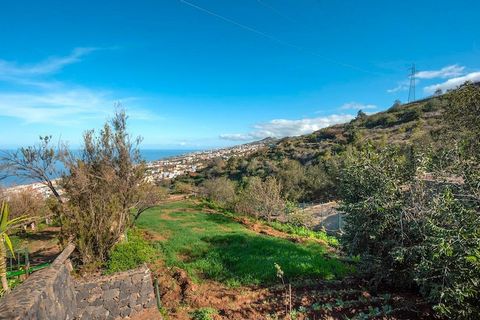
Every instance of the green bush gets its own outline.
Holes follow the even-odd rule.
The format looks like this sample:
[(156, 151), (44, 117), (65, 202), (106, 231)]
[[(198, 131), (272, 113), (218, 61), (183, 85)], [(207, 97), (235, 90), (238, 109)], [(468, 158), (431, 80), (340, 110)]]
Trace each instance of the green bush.
[(410, 109), (403, 111), (404, 112), (398, 114), (398, 119), (397, 124), (405, 123), (419, 119), (421, 112), (417, 109)]
[(156, 250), (142, 236), (139, 231), (133, 230), (129, 230), (125, 240), (115, 245), (110, 253), (109, 259), (107, 262), (106, 271), (107, 275), (116, 272), (129, 270), (138, 267), (143, 263), (152, 261), (156, 254)]
[(196, 310), (192, 312), (191, 313), (192, 320), (209, 320), (213, 319), (212, 315), (217, 315), (218, 313), (218, 311), (216, 309), (212, 308), (204, 307), (206, 308), (201, 308)]
[(415, 248), (420, 254), (420, 260), (415, 266), (416, 280), (427, 299), (434, 303), (434, 308), (437, 312), (450, 318), (478, 319), (480, 315), (480, 307), (478, 303), (480, 298), (480, 223), (478, 222), (479, 212), (465, 204), (453, 194), (452, 190), (447, 189), (437, 196), (432, 207), (433, 214), (425, 222), (426, 234), (425, 241)]
[(369, 117), (365, 124), (365, 127), (370, 128), (379, 127), (385, 127), (383, 128), (394, 126), (397, 122), (397, 118), (392, 114), (386, 113), (388, 114), (380, 114), (372, 116)]
[(332, 246), (338, 246), (339, 244), (338, 239), (332, 236), (327, 235), (324, 231), (315, 231), (303, 226), (296, 226), (292, 224), (284, 223), (274, 221), (266, 224), (275, 229), (289, 234), (296, 235), (301, 237), (315, 239), (322, 240)]
[[(448, 318), (463, 319), (478, 319), (480, 315), (478, 304), (480, 297), (480, 208), (480, 174), (479, 157), (465, 158), (460, 154), (453, 156), (447, 151), (450, 161), (437, 160), (442, 156), (437, 154), (435, 158), (393, 148), (374, 150), (368, 148), (354, 153), (347, 160), (341, 175), (341, 193), (343, 201), (342, 209), (346, 214), (345, 234), (341, 241), (349, 254), (361, 256), (361, 260), (357, 270), (376, 283), (399, 286), (417, 287), (438, 313)], [(465, 183), (443, 182), (441, 177), (459, 175)], [(433, 168), (430, 174), (434, 177), (427, 181), (418, 178), (427, 167)]]
[(234, 182), (225, 177), (221, 177), (219, 178), (209, 179), (204, 181), (202, 185), (202, 194), (208, 199), (215, 203), (219, 206), (227, 209), (231, 209), (234, 207), (236, 199), (236, 186)]

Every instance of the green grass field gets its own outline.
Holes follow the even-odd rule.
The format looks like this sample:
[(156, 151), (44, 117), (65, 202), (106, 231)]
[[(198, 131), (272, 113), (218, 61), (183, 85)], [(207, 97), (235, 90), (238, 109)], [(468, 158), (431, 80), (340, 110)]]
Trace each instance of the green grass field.
[(290, 281), (305, 278), (314, 278), (331, 279), (340, 278), (350, 272), (350, 268), (337, 259), (323, 245), (314, 242), (298, 243), (253, 232), (241, 224), (223, 215), (202, 212), (202, 208), (190, 201), (180, 201), (166, 204), (160, 207), (151, 209), (143, 213), (137, 224), (139, 228), (153, 232), (163, 239), (157, 241), (155, 245), (167, 266), (175, 266), (186, 270), (194, 280), (211, 279), (219, 281), (231, 286), (269, 284), (279, 281), (276, 277), (274, 263), (279, 264), (284, 272), (286, 279)]

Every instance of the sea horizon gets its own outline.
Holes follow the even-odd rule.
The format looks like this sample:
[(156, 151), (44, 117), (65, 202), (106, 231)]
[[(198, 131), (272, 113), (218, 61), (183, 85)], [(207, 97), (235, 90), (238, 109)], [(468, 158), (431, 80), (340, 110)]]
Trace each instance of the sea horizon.
[[(149, 148), (147, 149), (140, 149), (141, 156), (146, 162), (150, 162), (169, 158), (184, 155), (195, 152), (203, 151), (203, 149), (157, 149)], [(31, 184), (39, 181), (35, 181), (21, 177), (15, 176), (9, 176), (0, 181), (0, 187), (7, 188), (17, 186)], [(2, 151), (12, 151), (17, 149), (3, 149)], [(51, 178), (57, 178), (56, 176)]]

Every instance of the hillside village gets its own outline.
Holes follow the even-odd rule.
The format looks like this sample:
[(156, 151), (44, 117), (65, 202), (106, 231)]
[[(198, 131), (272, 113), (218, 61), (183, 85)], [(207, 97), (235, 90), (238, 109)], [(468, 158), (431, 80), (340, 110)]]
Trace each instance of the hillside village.
[(271, 144), (274, 140), (272, 139), (265, 139), (256, 142), (238, 145), (232, 147), (219, 149), (195, 152), (180, 156), (155, 161), (148, 163), (147, 167), (148, 173), (148, 180), (156, 182), (173, 179), (179, 176), (192, 174), (207, 167), (213, 160), (218, 159), (228, 160), (233, 157), (245, 157)]

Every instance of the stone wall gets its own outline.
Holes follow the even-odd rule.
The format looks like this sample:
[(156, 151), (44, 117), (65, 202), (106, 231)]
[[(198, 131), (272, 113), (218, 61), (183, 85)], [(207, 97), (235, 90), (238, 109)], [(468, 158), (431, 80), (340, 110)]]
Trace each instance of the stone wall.
[(77, 319), (121, 319), (132, 316), (147, 308), (154, 307), (156, 303), (152, 284), (151, 271), (145, 266), (125, 272), (117, 273), (111, 276), (104, 276), (88, 281), (77, 282), (75, 286), (77, 301)]
[(32, 320), (36, 319), (65, 320), (73, 319), (76, 313), (76, 295), (73, 282), (70, 276), (70, 264), (68, 257), (74, 249), (74, 245), (70, 245), (57, 257), (50, 267), (38, 271), (34, 273), (21, 285), (16, 288), (9, 294), (0, 300), (0, 319), (3, 320)]
[(156, 303), (152, 283), (150, 270), (145, 266), (132, 270), (89, 280), (74, 280), (70, 274), (72, 269), (69, 256), (75, 248), (73, 245), (68, 245), (49, 267), (33, 273), (30, 277), (0, 300), (0, 320), (62, 320), (85, 319), (121, 319), (130, 317), (148, 308), (154, 307)]

